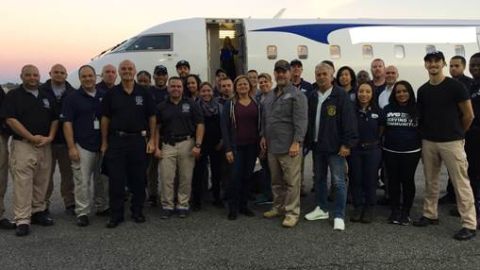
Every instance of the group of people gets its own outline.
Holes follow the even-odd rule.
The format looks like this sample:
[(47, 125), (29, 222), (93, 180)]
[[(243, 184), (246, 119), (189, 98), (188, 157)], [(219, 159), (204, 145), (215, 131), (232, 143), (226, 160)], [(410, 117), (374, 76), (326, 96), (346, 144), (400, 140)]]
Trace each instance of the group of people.
[[(14, 223), (4, 218), (0, 220), (0, 227), (15, 229), (17, 237), (30, 234), (30, 224), (54, 225), (48, 209), (53, 187), (53, 171), (58, 161), (61, 177), (61, 192), (66, 211), (75, 215), (77, 226), (87, 226), (93, 208), (98, 216), (109, 216), (107, 228), (115, 228), (125, 220), (125, 198), (130, 198), (131, 219), (139, 224), (146, 221), (143, 210), (146, 200), (152, 207), (161, 204), (161, 218), (167, 219), (174, 215), (184, 219), (193, 211), (201, 209), (210, 185), (214, 205), (221, 207), (227, 206), (228, 220), (236, 220), (239, 214), (250, 217), (256, 215), (249, 206), (253, 185), (260, 191), (261, 202), (271, 203), (271, 209), (262, 215), (266, 218), (282, 217), (282, 226), (289, 228), (296, 226), (300, 218), (300, 198), (303, 193), (305, 156), (312, 151), (315, 200), (315, 207), (303, 217), (309, 221), (333, 218), (333, 230), (345, 231), (347, 197), (351, 197), (353, 209), (349, 216), (351, 222), (371, 223), (375, 217), (376, 191), (380, 171), (386, 186), (386, 196), (391, 209), (390, 224), (411, 225), (410, 213), (415, 195), (415, 172), (421, 157), (424, 166), (425, 184), (423, 215), (413, 222), (414, 226), (438, 225), (439, 176), (442, 160), (446, 165), (454, 192), (462, 227), (454, 236), (458, 241), (475, 237), (479, 207), (480, 159), (480, 121), (473, 116), (480, 115), (480, 52), (472, 56), (468, 65), (473, 78), (465, 77), (466, 60), (458, 55), (450, 60), (451, 79), (442, 73), (446, 63), (443, 53), (435, 50), (423, 58), (430, 79), (415, 93), (410, 83), (400, 78), (396, 66), (385, 66), (383, 59), (374, 59), (371, 64), (372, 80), (366, 71), (355, 72), (348, 66), (340, 67), (336, 73), (333, 63), (326, 60), (315, 66), (315, 82), (311, 84), (302, 78), (303, 65), (300, 60), (277, 60), (273, 71), (275, 88), (271, 75), (252, 70), (232, 80), (224, 69), (217, 70), (215, 83), (202, 82), (199, 76), (190, 73), (190, 62), (181, 59), (176, 66), (177, 76), (169, 76), (167, 68), (161, 65), (155, 67), (152, 75), (147, 71), (137, 72), (135, 64), (127, 59), (118, 65), (120, 83), (116, 85), (117, 69), (111, 65), (104, 66), (101, 72), (102, 81), (96, 85), (96, 70), (87, 64), (78, 70), (81, 87), (77, 91), (68, 84), (66, 69), (58, 64), (51, 67), (50, 80), (40, 85), (39, 70), (33, 65), (24, 66), (21, 72), (22, 86), (2, 95), (0, 116), (3, 120), (0, 152), (0, 218), (4, 211), (3, 201), (9, 168), (13, 179), (13, 203)], [(252, 176), (258, 158), (263, 172), (258, 179)], [(329, 205), (328, 170), (330, 170), (333, 203)]]

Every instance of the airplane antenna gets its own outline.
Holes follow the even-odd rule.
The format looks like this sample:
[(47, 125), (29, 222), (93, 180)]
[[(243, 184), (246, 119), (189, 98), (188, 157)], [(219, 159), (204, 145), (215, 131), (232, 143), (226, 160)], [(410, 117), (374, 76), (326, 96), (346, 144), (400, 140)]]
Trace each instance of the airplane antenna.
[(277, 12), (273, 18), (276, 19), (282, 18), (281, 17), (285, 11), (286, 9), (287, 8), (283, 8), (281, 9)]

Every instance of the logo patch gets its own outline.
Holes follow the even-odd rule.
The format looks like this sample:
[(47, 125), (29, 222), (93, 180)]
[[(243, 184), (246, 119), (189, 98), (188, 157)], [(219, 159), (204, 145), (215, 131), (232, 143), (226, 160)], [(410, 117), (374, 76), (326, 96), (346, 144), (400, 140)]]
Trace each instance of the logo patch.
[(371, 116), (372, 119), (376, 119), (379, 118), (379, 115), (375, 113), (372, 113)]
[(190, 104), (186, 103), (185, 103), (183, 104), (182, 105), (182, 112), (185, 113), (190, 113)]
[(335, 116), (336, 114), (336, 106), (334, 105), (328, 105), (327, 108), (327, 115), (330, 116)]
[(136, 105), (139, 106), (143, 106), (143, 97), (141, 96), (137, 96), (135, 97)]
[(43, 101), (44, 108), (50, 109), (50, 103), (48, 99), (46, 98), (45, 98), (41, 101)]

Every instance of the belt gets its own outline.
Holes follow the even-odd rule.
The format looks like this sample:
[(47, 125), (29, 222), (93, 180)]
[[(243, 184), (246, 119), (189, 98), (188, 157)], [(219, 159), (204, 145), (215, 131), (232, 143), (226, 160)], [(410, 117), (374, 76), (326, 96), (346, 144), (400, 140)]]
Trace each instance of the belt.
[(143, 130), (139, 132), (133, 132), (115, 131), (114, 130), (113, 135), (120, 137), (134, 137), (136, 136), (145, 137), (147, 136), (147, 132), (144, 130)]
[(164, 141), (165, 143), (170, 145), (173, 146), (177, 143), (182, 142), (191, 138), (191, 136), (189, 135), (186, 135), (182, 136), (170, 136), (164, 139)]
[(375, 146), (378, 146), (379, 145), (379, 141), (377, 140), (378, 141), (367, 142), (363, 142), (358, 144), (358, 146), (361, 148), (365, 148), (363, 149)]

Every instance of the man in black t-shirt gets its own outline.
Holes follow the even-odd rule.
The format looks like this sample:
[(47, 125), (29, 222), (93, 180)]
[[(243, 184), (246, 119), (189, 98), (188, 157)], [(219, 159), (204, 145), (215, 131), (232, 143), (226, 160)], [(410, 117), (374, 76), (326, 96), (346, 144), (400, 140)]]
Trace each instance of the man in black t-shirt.
[(418, 98), (419, 128), (422, 138), (422, 158), (424, 166), (425, 180), (425, 194), (423, 210), (423, 216), (413, 225), (423, 227), (431, 224), (435, 225), (439, 223), (438, 217), (439, 177), (442, 161), (445, 163), (458, 197), (458, 210), (461, 216), (462, 229), (453, 236), (458, 240), (466, 240), (474, 237), (477, 224), (472, 191), (467, 174), (467, 162), (464, 147), (465, 132), (469, 129), (474, 117), (470, 97), (465, 87), (460, 83), (443, 75), (443, 69), (446, 65), (443, 53), (438, 50), (427, 54), (424, 59), (430, 80), (418, 89)]

